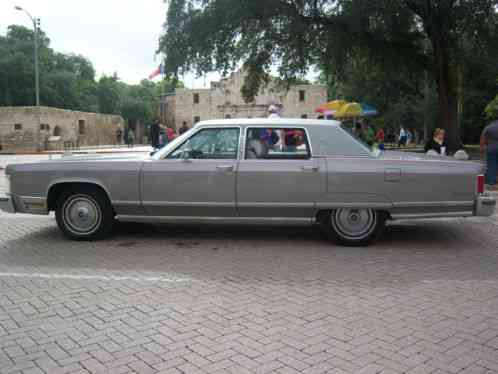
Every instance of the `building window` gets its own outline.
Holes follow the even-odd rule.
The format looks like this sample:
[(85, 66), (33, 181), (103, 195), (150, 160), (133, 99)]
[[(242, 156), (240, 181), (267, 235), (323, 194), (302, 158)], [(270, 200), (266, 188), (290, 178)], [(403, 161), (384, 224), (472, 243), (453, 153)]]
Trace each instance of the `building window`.
[(49, 131), (50, 129), (50, 125), (48, 124), (40, 124), (40, 130), (45, 131)]
[(302, 114), (301, 117), (303, 119), (307, 119), (308, 117), (308, 115), (306, 114)]
[(195, 116), (194, 119), (193, 123), (195, 124), (199, 122), (200, 122), (200, 116)]
[(14, 124), (14, 130), (20, 131), (21, 129), (22, 131), (22, 124)]
[(193, 103), (195, 104), (199, 104), (200, 100), (199, 94), (198, 93), (194, 93), (193, 96)]
[(85, 133), (85, 120), (82, 120), (82, 119), (78, 121), (79, 136), (80, 135), (84, 135)]
[(226, 114), (225, 117), (225, 119), (231, 119), (232, 118), (230, 114)]
[(301, 102), (305, 102), (306, 98), (306, 91), (304, 90), (300, 90), (299, 93), (299, 101)]
[(61, 128), (59, 126), (55, 126), (53, 132), (53, 136), (61, 136)]

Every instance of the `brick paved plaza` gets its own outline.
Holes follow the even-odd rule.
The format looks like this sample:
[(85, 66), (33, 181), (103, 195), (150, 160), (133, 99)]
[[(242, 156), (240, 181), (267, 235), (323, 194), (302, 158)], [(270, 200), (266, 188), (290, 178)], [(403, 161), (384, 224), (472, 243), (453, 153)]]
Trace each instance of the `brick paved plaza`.
[[(498, 373), (498, 217), (487, 218), (402, 222), (391, 224), (379, 244), (368, 248), (347, 248), (331, 245), (315, 229), (145, 226), (129, 225), (122, 227), (114, 238), (96, 243), (75, 243), (63, 238), (52, 217), (0, 214), (0, 373), (174, 373), (438, 373)], [(13, 160), (0, 156), (0, 167)]]

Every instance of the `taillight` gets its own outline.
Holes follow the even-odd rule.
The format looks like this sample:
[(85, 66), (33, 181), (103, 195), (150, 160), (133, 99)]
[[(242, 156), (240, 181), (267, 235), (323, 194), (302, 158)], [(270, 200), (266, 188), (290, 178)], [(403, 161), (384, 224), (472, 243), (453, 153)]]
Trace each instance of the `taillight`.
[(484, 175), (478, 175), (477, 178), (477, 193), (480, 194), (484, 193), (485, 183), (485, 179)]

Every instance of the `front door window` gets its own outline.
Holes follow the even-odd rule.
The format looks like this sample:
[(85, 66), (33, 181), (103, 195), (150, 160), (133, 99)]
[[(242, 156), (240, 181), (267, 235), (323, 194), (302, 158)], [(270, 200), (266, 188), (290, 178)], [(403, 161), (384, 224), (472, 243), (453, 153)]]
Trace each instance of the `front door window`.
[(234, 160), (237, 159), (237, 155), (239, 142), (239, 128), (222, 128), (216, 129), (212, 129), (204, 129), (195, 134), (180, 146), (167, 157), (169, 159), (230, 159)]

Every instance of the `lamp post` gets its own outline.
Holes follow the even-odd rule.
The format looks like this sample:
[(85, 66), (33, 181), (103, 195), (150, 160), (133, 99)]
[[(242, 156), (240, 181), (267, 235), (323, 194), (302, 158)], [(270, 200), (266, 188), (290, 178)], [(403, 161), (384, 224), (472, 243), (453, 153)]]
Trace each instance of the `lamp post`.
[(23, 11), (31, 20), (33, 24), (34, 32), (34, 53), (35, 75), (35, 88), (36, 102), (36, 106), (40, 106), (39, 91), (39, 80), (38, 57), (38, 31), (40, 23), (40, 18), (32, 17), (30, 13), (26, 10), (19, 6), (15, 6), (15, 9), (19, 11)]

